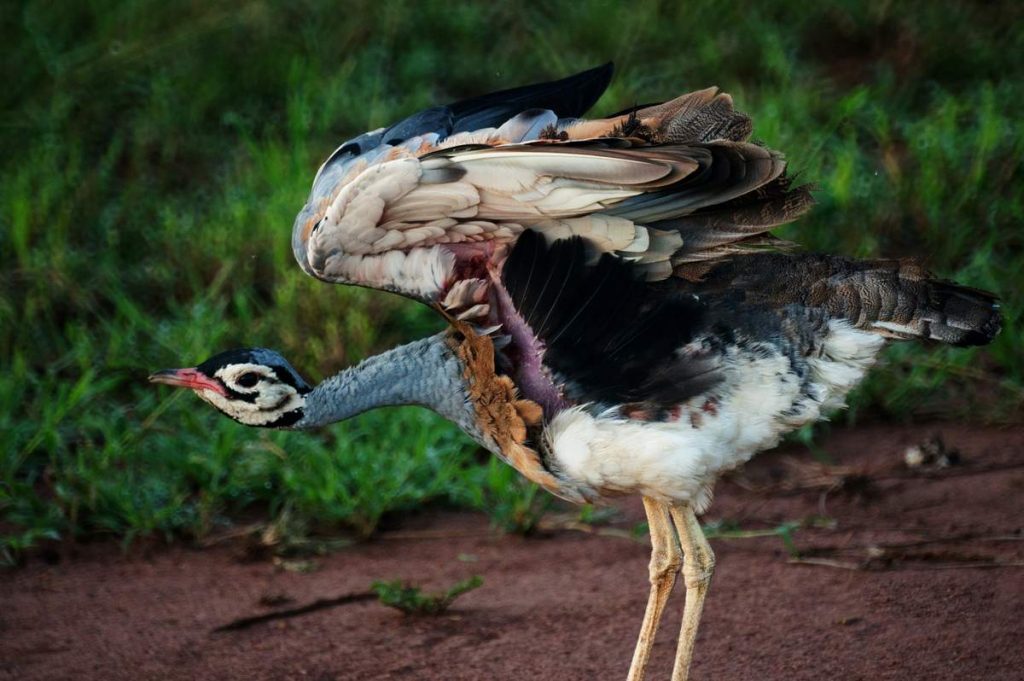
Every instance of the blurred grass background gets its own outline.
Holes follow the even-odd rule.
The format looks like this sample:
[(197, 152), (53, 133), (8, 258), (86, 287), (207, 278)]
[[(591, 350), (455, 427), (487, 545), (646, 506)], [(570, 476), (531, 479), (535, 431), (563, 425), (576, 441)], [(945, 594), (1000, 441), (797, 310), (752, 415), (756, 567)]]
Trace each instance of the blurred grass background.
[(785, 152), (802, 180), (818, 183), (820, 204), (810, 217), (782, 233), (811, 248), (855, 255), (921, 256), (940, 274), (1000, 293), (1007, 318), (1003, 334), (981, 352), (895, 346), (840, 420), (947, 418), (1020, 421), (1024, 358), (1017, 349), (1024, 290), (1020, 102), (1024, 100), (1024, 6), (1019, 3), (774, 2), (770, 3), (552, 1), (528, 6), (483, 2), (136, 2), (9, 3), (0, 18), (5, 57), (0, 66), (0, 362), (0, 560), (44, 539), (149, 536), (200, 539), (253, 514), (299, 534), (346, 531), (369, 536), (387, 514), (433, 503), (485, 509), (506, 528), (530, 528), (547, 502), (510, 470), (483, 457), (453, 428), (421, 409), (385, 409), (315, 434), (262, 432), (235, 425), (189, 395), (152, 387), (143, 378), (153, 369), (193, 364), (226, 347), (260, 345), (278, 349), (315, 381), (368, 354), (440, 328), (431, 314), (391, 295), (321, 284), (301, 274), (290, 253), (290, 228), (320, 161), (344, 139), (436, 103), (566, 74), (613, 59), (618, 73), (595, 113), (605, 113), (717, 83), (755, 118), (755, 137)]

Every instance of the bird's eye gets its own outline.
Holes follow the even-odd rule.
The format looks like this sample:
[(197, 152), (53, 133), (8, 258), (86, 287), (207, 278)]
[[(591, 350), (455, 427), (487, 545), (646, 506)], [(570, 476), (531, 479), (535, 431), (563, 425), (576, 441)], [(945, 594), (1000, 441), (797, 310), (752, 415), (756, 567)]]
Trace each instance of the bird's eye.
[(236, 379), (236, 383), (240, 386), (246, 388), (254, 387), (260, 381), (260, 377), (257, 373), (251, 372), (247, 372)]

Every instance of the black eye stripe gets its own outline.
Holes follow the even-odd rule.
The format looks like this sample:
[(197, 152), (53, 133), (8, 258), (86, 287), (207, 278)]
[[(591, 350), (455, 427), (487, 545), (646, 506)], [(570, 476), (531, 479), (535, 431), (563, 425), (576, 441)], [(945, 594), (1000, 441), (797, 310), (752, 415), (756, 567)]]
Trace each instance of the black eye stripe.
[(253, 392), (243, 393), (234, 390), (229, 387), (228, 390), (229, 395), (232, 401), (243, 402), (251, 404), (255, 404), (258, 394)]

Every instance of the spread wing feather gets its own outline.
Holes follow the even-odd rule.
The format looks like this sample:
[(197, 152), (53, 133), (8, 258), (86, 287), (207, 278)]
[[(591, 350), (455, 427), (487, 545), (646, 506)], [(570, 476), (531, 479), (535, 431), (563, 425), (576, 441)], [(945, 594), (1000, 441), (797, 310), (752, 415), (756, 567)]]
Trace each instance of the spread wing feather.
[(543, 363), (561, 378), (562, 387), (574, 402), (640, 403), (659, 408), (671, 407), (705, 391), (723, 378), (713, 357), (697, 352), (679, 352), (698, 335), (706, 331), (708, 320), (706, 306), (695, 296), (664, 289), (652, 293), (636, 266), (606, 253), (595, 263), (589, 263), (583, 241), (578, 237), (550, 242), (533, 230), (528, 230), (516, 241), (502, 274), (502, 283), (524, 324), (543, 346)]
[[(482, 258), (499, 270), (507, 252), (524, 230), (533, 229), (549, 240), (580, 236), (591, 260), (610, 252), (633, 263), (650, 280), (694, 275), (685, 265), (719, 258), (744, 248), (774, 245), (763, 233), (809, 208), (809, 189), (788, 184), (783, 155), (747, 141), (751, 119), (733, 109), (731, 97), (713, 88), (687, 94), (665, 103), (635, 108), (605, 119), (584, 121), (577, 118), (603, 91), (611, 71), (608, 65), (556, 82), (518, 88), (426, 111), (342, 145), (319, 171), (308, 204), (297, 219), (292, 237), (296, 256), (303, 268), (320, 279), (391, 289), (429, 301), (445, 300), (457, 281), (484, 276), (480, 268), (464, 264)], [(412, 250), (433, 249), (430, 256), (417, 256), (417, 267), (429, 267), (429, 275), (411, 269)]]

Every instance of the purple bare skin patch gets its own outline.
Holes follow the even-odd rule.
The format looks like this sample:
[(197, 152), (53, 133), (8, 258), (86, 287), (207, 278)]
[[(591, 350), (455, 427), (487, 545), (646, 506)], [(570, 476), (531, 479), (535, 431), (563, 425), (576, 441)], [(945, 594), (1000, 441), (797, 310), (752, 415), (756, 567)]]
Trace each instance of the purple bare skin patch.
[(503, 330), (511, 337), (512, 342), (505, 352), (513, 356), (516, 369), (515, 381), (522, 396), (541, 405), (544, 411), (545, 418), (549, 421), (559, 412), (569, 407), (570, 403), (566, 401), (559, 388), (554, 383), (542, 363), (545, 349), (543, 344), (536, 336), (530, 327), (515, 309), (506, 291), (496, 276), (492, 275), (491, 289), (497, 303), (491, 307), (497, 312), (497, 320), (502, 324)]
[(495, 254), (496, 246), (492, 241), (476, 243), (443, 244), (443, 248), (455, 256), (455, 265), (447, 283), (446, 290), (457, 280), (474, 278), (487, 279), (489, 266)]

